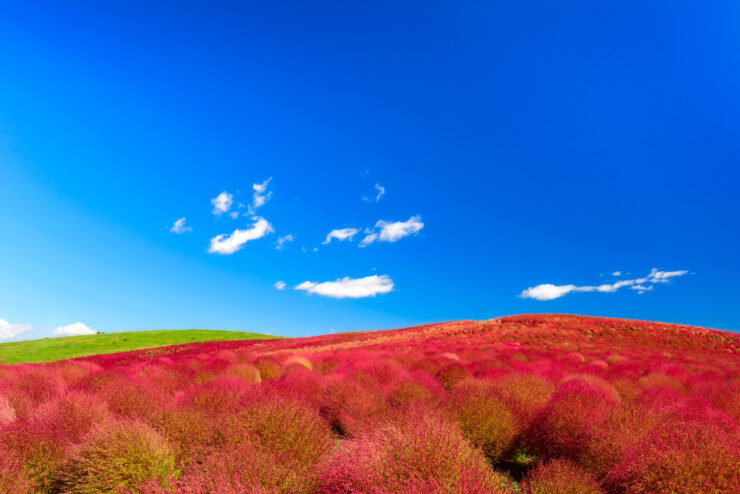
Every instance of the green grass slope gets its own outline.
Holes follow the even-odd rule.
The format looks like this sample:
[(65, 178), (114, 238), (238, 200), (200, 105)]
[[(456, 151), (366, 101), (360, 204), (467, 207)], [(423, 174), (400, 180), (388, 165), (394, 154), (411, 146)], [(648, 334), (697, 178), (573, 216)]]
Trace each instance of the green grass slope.
[(231, 331), (205, 330), (189, 329), (191, 330), (164, 330), (109, 333), (93, 335), (65, 337), (4, 343), (0, 343), (0, 363), (7, 364), (49, 362), (77, 357), (126, 351), (197, 342), (260, 339), (274, 339), (279, 337), (254, 333)]

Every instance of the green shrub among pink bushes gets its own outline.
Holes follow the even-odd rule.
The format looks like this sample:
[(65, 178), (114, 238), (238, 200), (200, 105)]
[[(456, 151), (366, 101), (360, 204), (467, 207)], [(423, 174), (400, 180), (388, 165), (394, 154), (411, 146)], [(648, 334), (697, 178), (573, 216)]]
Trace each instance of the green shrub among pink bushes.
[(61, 467), (56, 479), (59, 491), (74, 494), (89, 494), (105, 492), (116, 492), (151, 480), (165, 487), (179, 474), (172, 449), (165, 439), (150, 427), (142, 423), (118, 420), (99, 423), (81, 444), (75, 447)]

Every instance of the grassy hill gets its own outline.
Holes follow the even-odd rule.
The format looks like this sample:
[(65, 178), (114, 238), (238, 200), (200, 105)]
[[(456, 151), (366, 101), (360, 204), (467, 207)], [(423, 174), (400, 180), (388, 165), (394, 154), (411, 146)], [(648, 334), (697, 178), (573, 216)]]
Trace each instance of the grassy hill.
[(40, 363), (92, 355), (113, 353), (172, 345), (200, 342), (263, 339), (274, 339), (279, 337), (261, 334), (232, 331), (202, 330), (191, 329), (187, 330), (162, 330), (125, 332), (55, 338), (5, 343), (0, 344), (0, 363), (6, 364), (29, 363)]

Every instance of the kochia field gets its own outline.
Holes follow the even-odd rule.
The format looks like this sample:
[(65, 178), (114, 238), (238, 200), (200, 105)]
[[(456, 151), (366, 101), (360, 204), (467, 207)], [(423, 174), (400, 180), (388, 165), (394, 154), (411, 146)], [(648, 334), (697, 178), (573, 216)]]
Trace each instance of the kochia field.
[(740, 336), (733, 333), (669, 324), (563, 315), (526, 315), (483, 321), (460, 321), (388, 331), (348, 333), (287, 340), (208, 342), (89, 357), (47, 364), (0, 366), (0, 493), (87, 493), (107, 492), (260, 493), (727, 493), (740, 492)]

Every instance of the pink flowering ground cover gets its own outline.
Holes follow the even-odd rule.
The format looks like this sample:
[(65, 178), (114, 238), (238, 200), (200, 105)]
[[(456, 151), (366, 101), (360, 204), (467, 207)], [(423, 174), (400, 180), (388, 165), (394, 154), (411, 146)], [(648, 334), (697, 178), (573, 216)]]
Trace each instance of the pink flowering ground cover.
[(90, 357), (48, 364), (0, 366), (0, 493), (132, 493), (136, 492), (233, 493), (734, 493), (740, 484), (740, 337), (733, 333), (669, 324), (563, 315), (539, 315), (436, 324), (389, 331), (348, 333), (289, 340), (209, 342)]

